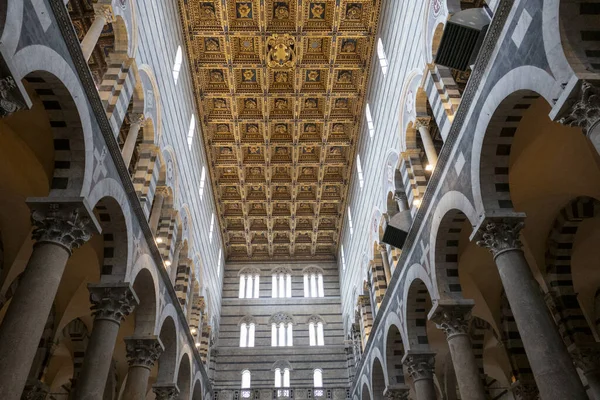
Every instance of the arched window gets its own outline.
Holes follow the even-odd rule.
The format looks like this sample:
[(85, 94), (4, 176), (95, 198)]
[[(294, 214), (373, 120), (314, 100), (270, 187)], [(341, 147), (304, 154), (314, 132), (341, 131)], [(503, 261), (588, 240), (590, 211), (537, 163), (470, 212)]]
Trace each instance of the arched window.
[(188, 149), (191, 150), (192, 145), (195, 132), (195, 116), (192, 114), (188, 131), (187, 139)]
[(375, 129), (374, 130), (374, 125), (372, 116), (369, 104), (367, 102), (366, 106), (366, 110), (365, 111), (367, 124), (370, 138), (373, 138)]
[(313, 267), (304, 270), (304, 297), (324, 297), (324, 293), (323, 272)]
[(321, 388), (323, 387), (322, 370), (320, 369), (315, 369), (313, 372), (313, 387), (316, 388)]
[(183, 59), (182, 49), (181, 46), (178, 46), (172, 71), (175, 84), (177, 84), (180, 72)]
[(272, 271), (272, 298), (292, 298), (291, 287), (291, 271), (285, 269), (281, 269), (279, 268)]
[(251, 386), (251, 374), (249, 370), (244, 370), (243, 372), (242, 370), (242, 375), (241, 388), (244, 389), (249, 389)]
[(243, 322), (240, 326), (240, 347), (254, 347), (255, 326), (255, 322)]
[(276, 368), (274, 372), (274, 387), (277, 388), (289, 388), (290, 386), (290, 369), (288, 368)]
[(215, 218), (214, 211), (211, 216), (211, 220), (209, 232), (209, 242), (212, 242), (212, 240), (214, 229), (214, 222)]
[(324, 346), (324, 324), (320, 317), (314, 316), (309, 319), (309, 346)]
[(239, 298), (243, 299), (244, 298), (248, 299), (253, 298), (259, 298), (260, 278), (259, 271), (257, 270), (247, 269), (249, 270), (243, 270), (240, 275), (239, 292)]
[(206, 170), (204, 165), (202, 168), (200, 182), (199, 188), (200, 200), (204, 199), (203, 198), (204, 190), (206, 182)]
[(356, 158), (357, 163), (357, 165), (356, 163), (357, 168), (359, 183), (360, 188), (362, 189), (364, 185), (364, 176), (360, 158), (360, 156), (361, 155), (357, 154), (357, 160)]
[(378, 56), (381, 68), (384, 75), (384, 76), (388, 73), (389, 65), (388, 60), (386, 55), (382, 40), (381, 38), (378, 39), (377, 50)]
[(293, 322), (289, 316), (285, 314), (281, 313), (273, 316), (270, 321), (271, 323), (271, 347), (287, 347), (293, 346)]
[(351, 210), (350, 206), (348, 206), (348, 222), (349, 230), (351, 237), (353, 234), (353, 224)]
[(343, 271), (347, 270), (346, 269), (346, 263), (344, 249), (343, 243), (341, 246), (341, 259)]

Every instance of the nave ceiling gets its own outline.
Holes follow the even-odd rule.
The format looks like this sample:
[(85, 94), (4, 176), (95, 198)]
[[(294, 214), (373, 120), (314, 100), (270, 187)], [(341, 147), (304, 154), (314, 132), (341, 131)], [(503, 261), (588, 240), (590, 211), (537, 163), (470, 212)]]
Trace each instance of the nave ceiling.
[(380, 0), (266, 0), (180, 1), (182, 20), (209, 166), (227, 260), (255, 260), (333, 259), (337, 251), (359, 132), (364, 113), (364, 98), (376, 36)]

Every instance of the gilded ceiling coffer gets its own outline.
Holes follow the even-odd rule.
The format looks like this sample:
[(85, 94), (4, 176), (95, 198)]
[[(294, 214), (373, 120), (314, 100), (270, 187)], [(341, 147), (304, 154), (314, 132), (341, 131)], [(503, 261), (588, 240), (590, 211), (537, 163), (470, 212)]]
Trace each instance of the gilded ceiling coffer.
[(287, 34), (281, 35), (275, 34), (267, 39), (267, 65), (271, 68), (293, 68), (296, 62), (295, 45), (295, 38)]

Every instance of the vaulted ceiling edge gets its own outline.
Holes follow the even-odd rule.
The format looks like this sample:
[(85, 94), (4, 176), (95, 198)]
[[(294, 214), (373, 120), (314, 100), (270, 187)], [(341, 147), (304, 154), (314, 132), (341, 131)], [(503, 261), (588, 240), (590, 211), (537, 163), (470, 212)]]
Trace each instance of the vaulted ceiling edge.
[(201, 1), (179, 0), (181, 16), (205, 148), (227, 261), (257, 261), (334, 260), (337, 252), (364, 107), (364, 98), (369, 75), (379, 16), (380, 0), (211, 0)]

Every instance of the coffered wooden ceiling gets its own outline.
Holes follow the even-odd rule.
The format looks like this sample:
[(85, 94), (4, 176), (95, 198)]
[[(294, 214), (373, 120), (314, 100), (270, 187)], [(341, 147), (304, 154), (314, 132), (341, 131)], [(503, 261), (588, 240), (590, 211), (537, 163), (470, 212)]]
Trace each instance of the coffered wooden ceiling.
[(301, 260), (311, 259), (332, 260), (336, 254), (354, 160), (358, 131), (364, 112), (364, 97), (377, 28), (380, 0), (226, 0), (202, 1), (180, 0), (182, 20), (203, 130), (203, 137), (210, 165), (210, 173), (228, 260)]

